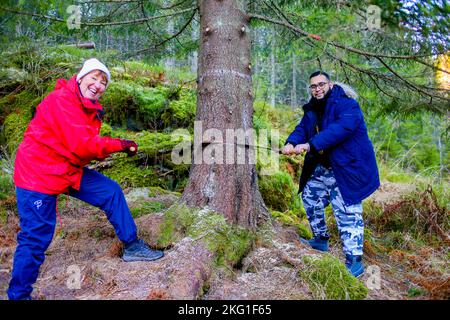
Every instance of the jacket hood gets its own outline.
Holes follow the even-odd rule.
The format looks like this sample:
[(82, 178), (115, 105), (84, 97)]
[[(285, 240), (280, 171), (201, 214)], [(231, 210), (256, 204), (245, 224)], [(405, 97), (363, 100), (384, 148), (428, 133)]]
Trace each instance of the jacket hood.
[(55, 87), (55, 91), (63, 89), (67, 90), (71, 93), (76, 96), (76, 97), (82, 104), (86, 109), (103, 110), (102, 106), (101, 105), (98, 100), (94, 101), (91, 100), (82, 96), (78, 84), (76, 80), (76, 75), (73, 76), (73, 77), (68, 80), (62, 78), (57, 80), (56, 86)]
[(345, 95), (350, 98), (355, 99), (359, 98), (358, 97), (358, 95), (354, 88), (353, 88), (349, 85), (339, 82), (334, 82), (335, 86), (337, 85), (339, 87), (343, 90)]

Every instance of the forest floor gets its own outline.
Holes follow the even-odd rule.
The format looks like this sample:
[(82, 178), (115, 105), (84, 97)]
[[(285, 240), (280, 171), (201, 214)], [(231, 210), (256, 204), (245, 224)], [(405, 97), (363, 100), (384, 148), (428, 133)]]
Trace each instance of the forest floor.
[[(271, 246), (256, 246), (244, 259), (238, 268), (214, 269), (210, 253), (196, 241), (186, 237), (165, 250), (165, 257), (153, 262), (140, 262), (126, 263), (121, 260), (121, 247), (112, 227), (102, 212), (77, 200), (71, 200), (68, 206), (62, 209), (63, 230), (59, 225), (48, 251), (33, 293), (33, 299), (109, 299), (195, 299), (199, 297), (206, 300), (239, 299), (270, 299), (277, 300), (292, 299), (297, 300), (314, 298), (310, 288), (298, 275), (299, 262), (303, 256), (322, 254), (302, 245), (294, 228), (286, 226), (278, 226)], [(449, 280), (434, 282), (430, 273), (427, 282), (422, 281), (424, 274), (419, 269), (434, 259), (441, 263), (442, 252), (430, 250), (410, 255), (400, 253), (392, 256), (376, 254), (370, 254), (365, 257), (367, 271), (360, 279), (369, 289), (367, 299), (412, 299), (449, 298)], [(7, 299), (6, 292), (11, 273), (13, 256), (16, 244), (16, 236), (19, 229), (17, 216), (12, 216), (0, 231), (0, 299)], [(161, 212), (141, 216), (135, 219), (139, 230), (145, 230), (145, 240), (156, 247), (153, 236), (157, 232), (163, 216)], [(374, 201), (385, 203), (410, 190), (411, 185), (396, 183), (385, 183), (372, 197)], [(331, 247), (331, 253), (343, 261), (340, 244), (336, 241)], [(168, 204), (178, 199), (165, 195), (158, 195), (153, 199)], [(131, 208), (134, 200), (132, 190), (126, 193)], [(433, 282), (440, 295), (432, 296)], [(415, 270), (410, 266), (415, 263)]]

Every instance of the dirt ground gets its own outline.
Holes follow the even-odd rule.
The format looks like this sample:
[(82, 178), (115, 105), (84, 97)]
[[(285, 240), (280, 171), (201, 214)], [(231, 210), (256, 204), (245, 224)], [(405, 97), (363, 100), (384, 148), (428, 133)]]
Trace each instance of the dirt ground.
[[(99, 210), (75, 200), (62, 210), (63, 228), (58, 225), (53, 241), (49, 248), (33, 293), (33, 299), (83, 300), (88, 299), (128, 300), (141, 299), (237, 299), (241, 300), (254, 299), (270, 300), (301, 299), (312, 299), (312, 294), (308, 287), (297, 274), (297, 270), (291, 266), (305, 255), (321, 254), (302, 245), (292, 227), (279, 227), (271, 247), (256, 247), (243, 261), (239, 269), (215, 271), (211, 254), (199, 242), (189, 238), (184, 238), (172, 247), (165, 249), (165, 255), (162, 259), (152, 262), (140, 262), (126, 263), (121, 260), (121, 246), (104, 214)], [(392, 265), (392, 261), (388, 261), (372, 256), (365, 259), (367, 271), (360, 279), (369, 289), (367, 299), (372, 300), (406, 299), (412, 280), (398, 272), (404, 267), (400, 264)], [(8, 223), (0, 229), (0, 299), (7, 299), (6, 292), (11, 273), (16, 234), (19, 229), (17, 217), (10, 217)], [(137, 218), (136, 223), (146, 241), (152, 245), (156, 245), (156, 231), (164, 213), (153, 213)], [(343, 260), (340, 245), (331, 246), (331, 252)], [(382, 199), (385, 192), (390, 193), (393, 186), (387, 186), (379, 191), (378, 197)], [(139, 197), (133, 199), (135, 192), (128, 195), (129, 202), (139, 201)], [(176, 199), (161, 199), (170, 202)]]

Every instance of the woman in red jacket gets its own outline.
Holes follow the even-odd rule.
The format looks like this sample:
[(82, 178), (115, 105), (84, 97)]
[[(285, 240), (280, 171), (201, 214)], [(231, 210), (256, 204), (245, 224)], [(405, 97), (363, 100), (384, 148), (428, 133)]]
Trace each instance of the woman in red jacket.
[(136, 226), (126, 203), (124, 195), (119, 184), (98, 172), (84, 167), (93, 160), (101, 160), (116, 152), (125, 152), (130, 156), (136, 155), (138, 146), (134, 141), (99, 136), (103, 110), (98, 100), (105, 91), (110, 80), (110, 73), (106, 66), (94, 58), (86, 61), (79, 73), (69, 80), (59, 79), (54, 90), (37, 106), (37, 110), (24, 135), (24, 139), (18, 150), (15, 163), (14, 177), (21, 230), (17, 237), (18, 244), (15, 252), (12, 276), (8, 291), (8, 299), (30, 299), (33, 285), (37, 278), (40, 267), (44, 260), (46, 251), (53, 237), (56, 219), (56, 201), (59, 194), (66, 193), (102, 209), (113, 226), (118, 237), (124, 244), (123, 261), (150, 261), (162, 258), (163, 252), (151, 249), (141, 240), (137, 238)]

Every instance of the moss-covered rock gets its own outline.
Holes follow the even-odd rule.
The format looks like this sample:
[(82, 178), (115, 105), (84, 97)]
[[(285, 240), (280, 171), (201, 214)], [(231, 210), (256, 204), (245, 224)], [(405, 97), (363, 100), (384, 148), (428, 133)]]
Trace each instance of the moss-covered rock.
[(204, 242), (207, 248), (216, 255), (216, 261), (218, 265), (234, 265), (238, 264), (250, 249), (255, 238), (254, 234), (246, 229), (228, 224), (223, 216), (207, 209), (199, 210), (189, 208), (182, 204), (177, 204), (169, 208), (165, 213), (163, 223), (161, 224), (160, 235), (158, 239), (158, 245), (164, 247), (181, 239), (186, 236), (193, 238), (196, 241), (200, 241)]
[(132, 61), (125, 61), (120, 64), (120, 66), (116, 66), (111, 68), (111, 74), (113, 79), (118, 80), (131, 80), (135, 83), (143, 86), (152, 87), (165, 83), (165, 72), (162, 67), (150, 65), (141, 61), (130, 60)]
[(195, 91), (191, 89), (187, 89), (181, 88), (177, 95), (176, 100), (170, 100), (168, 108), (164, 112), (161, 117), (165, 127), (178, 128), (188, 128), (193, 127), (196, 111), (196, 106), (197, 100)]
[(275, 210), (271, 211), (271, 215), (278, 221), (287, 226), (294, 226), (297, 230), (300, 237), (310, 239), (312, 235), (308, 222), (305, 218), (305, 214), (304, 210), (302, 211), (295, 211), (289, 210), (286, 212), (280, 212)]
[(306, 266), (299, 271), (299, 276), (307, 282), (312, 292), (315, 299), (350, 300), (354, 300), (363, 299), (367, 296), (368, 290), (363, 283), (349, 273), (344, 264), (340, 262), (337, 258), (329, 254), (324, 254), (319, 257), (307, 256), (303, 260)]
[(161, 114), (168, 103), (168, 91), (165, 87), (150, 88), (137, 84), (131, 81), (118, 80), (111, 83), (101, 99), (101, 102), (107, 113), (105, 118), (110, 124), (134, 130), (141, 130), (150, 128), (155, 129), (161, 126), (159, 124)]
[(288, 210), (292, 207), (294, 202), (296, 202), (296, 207), (298, 207), (299, 202), (297, 195), (297, 189), (294, 183), (292, 178), (289, 174), (285, 172), (280, 171), (271, 175), (267, 175), (259, 177), (259, 189), (266, 205), (270, 207), (271, 209), (283, 212)]
[(166, 154), (170, 155), (171, 151), (176, 146), (182, 141), (182, 137), (176, 137), (166, 133), (145, 131), (139, 132), (130, 136), (137, 142), (139, 146), (139, 150), (145, 153), (149, 156), (153, 156), (156, 154)]
[(166, 207), (164, 203), (156, 201), (147, 201), (146, 202), (142, 202), (139, 206), (133, 207), (130, 208), (131, 213), (134, 218), (136, 218), (144, 215), (163, 211)]
[(24, 112), (13, 112), (6, 117), (4, 124), (3, 131), (3, 135), (9, 154), (14, 155), (23, 139), (24, 133), (28, 125), (31, 120), (31, 114)]
[(106, 169), (100, 164), (97, 169), (118, 182), (124, 187), (161, 187), (168, 190), (182, 191), (189, 173), (190, 164), (176, 164), (172, 162), (172, 150), (183, 138), (159, 132), (151, 132), (147, 131), (135, 132), (112, 129), (110, 126), (106, 125), (103, 132), (108, 135), (132, 140), (137, 142), (138, 146), (138, 155), (128, 159), (124, 154), (119, 153), (112, 155)]
[(150, 166), (140, 166), (132, 159), (120, 157), (121, 158), (117, 157), (112, 167), (102, 170), (102, 173), (119, 183), (123, 187), (135, 187), (158, 186), (166, 187), (164, 180), (160, 179), (157, 175), (154, 168)]

